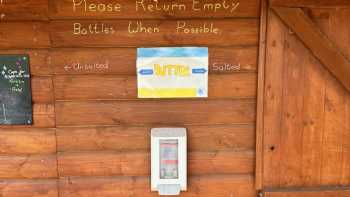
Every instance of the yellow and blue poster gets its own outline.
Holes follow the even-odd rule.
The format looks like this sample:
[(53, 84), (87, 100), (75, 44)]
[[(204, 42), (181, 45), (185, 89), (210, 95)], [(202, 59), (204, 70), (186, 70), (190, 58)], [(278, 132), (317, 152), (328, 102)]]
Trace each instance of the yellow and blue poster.
[(137, 51), (137, 70), (138, 92), (138, 98), (187, 98), (208, 97), (208, 47), (164, 47), (162, 48), (139, 48)]

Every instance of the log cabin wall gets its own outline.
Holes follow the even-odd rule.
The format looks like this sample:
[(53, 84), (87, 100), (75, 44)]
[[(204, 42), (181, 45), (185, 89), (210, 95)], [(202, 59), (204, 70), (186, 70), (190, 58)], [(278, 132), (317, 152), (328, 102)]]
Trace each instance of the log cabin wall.
[[(159, 7), (163, 3), (172, 4), (172, 12), (154, 10), (156, 1), (103, 0), (99, 1), (85, 0), (1, 0), (0, 9), (0, 54), (30, 54), (34, 115), (34, 123), (31, 127), (15, 126), (0, 128), (0, 197), (54, 197), (58, 196), (67, 197), (158, 196), (150, 191), (149, 131), (151, 127), (168, 126), (188, 127), (189, 147), (189, 190), (181, 196), (220, 197), (252, 197), (257, 195), (254, 186), (256, 98), (257, 78), (257, 53), (258, 49), (260, 4), (259, 0), (204, 1), (206, 5), (195, 0), (159, 1)], [(209, 99), (138, 99), (136, 95), (136, 47), (156, 47), (157, 46), (208, 46), (210, 55), (209, 92)], [(205, 24), (207, 32), (198, 33), (189, 28), (202, 28)], [(146, 32), (137, 32), (137, 26), (147, 27)], [(221, 8), (216, 11), (213, 3), (221, 3)], [(105, 4), (111, 11), (103, 10)]]

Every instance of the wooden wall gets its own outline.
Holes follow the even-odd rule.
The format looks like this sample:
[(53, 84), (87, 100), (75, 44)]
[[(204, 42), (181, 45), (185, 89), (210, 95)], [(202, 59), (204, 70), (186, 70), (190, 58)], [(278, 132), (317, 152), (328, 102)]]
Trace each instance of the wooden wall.
[[(182, 0), (177, 1), (188, 6), (186, 11), (163, 12), (159, 11), (145, 11), (141, 6), (136, 12), (135, 1), (124, 0), (116, 1), (103, 0), (98, 2), (109, 3), (119, 2), (123, 7), (121, 12), (105, 12), (85, 11), (80, 5), (73, 9), (72, 0), (3, 0), (0, 6), (0, 54), (26, 53), (30, 55), (34, 114), (34, 124), (30, 127), (0, 127), (0, 197), (61, 197), (96, 196), (102, 197), (123, 196), (158, 196), (150, 192), (149, 175), (149, 133), (151, 127), (168, 126), (187, 127), (189, 142), (189, 190), (181, 196), (202, 197), (225, 197), (229, 196), (250, 197), (256, 196), (254, 185), (256, 95), (257, 80), (257, 58), (260, 0), (226, 1), (232, 3), (232, 13), (223, 10), (211, 11), (193, 11), (191, 6), (194, 1)], [(174, 100), (136, 99), (136, 48), (152, 46), (209, 46), (210, 56), (209, 99), (188, 99)], [(219, 29), (219, 33), (184, 33), (182, 29), (175, 30), (178, 24), (188, 27), (211, 25)], [(128, 33), (128, 25), (138, 23), (149, 26), (160, 28), (159, 33)], [(199, 3), (195, 9), (203, 8), (203, 4)], [(102, 25), (105, 33), (100, 33)], [(207, 3), (219, 2), (207, 0)], [(221, 69), (224, 64), (227, 68)], [(99, 1), (86, 1), (92, 3)], [(82, 28), (88, 28), (86, 32)]]
[[(350, 151), (349, 147), (350, 137), (350, 94), (340, 82), (327, 71), (297, 37), (295, 33), (288, 28), (274, 12), (270, 9), (268, 18), (266, 67), (264, 125), (264, 171), (263, 184), (265, 189), (319, 187), (342, 187), (350, 185)], [(350, 59), (350, 27), (348, 21), (350, 14), (350, 8), (316, 8), (304, 10), (308, 15), (346, 57)], [(348, 191), (323, 192), (319, 191), (313, 192), (290, 193), (284, 192), (266, 194), (271, 196), (349, 196)]]

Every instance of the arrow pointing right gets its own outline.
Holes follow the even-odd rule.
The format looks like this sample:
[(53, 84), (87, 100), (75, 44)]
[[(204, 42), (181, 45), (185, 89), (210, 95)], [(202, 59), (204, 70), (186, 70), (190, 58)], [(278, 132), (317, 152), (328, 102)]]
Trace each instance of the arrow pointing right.
[(200, 68), (198, 69), (192, 69), (192, 73), (195, 74), (204, 74), (208, 71), (204, 68)]

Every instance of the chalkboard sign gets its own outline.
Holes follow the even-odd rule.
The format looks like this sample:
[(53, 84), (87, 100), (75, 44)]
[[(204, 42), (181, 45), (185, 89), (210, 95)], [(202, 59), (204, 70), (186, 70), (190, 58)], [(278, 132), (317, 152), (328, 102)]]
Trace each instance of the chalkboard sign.
[(25, 125), (32, 124), (32, 106), (31, 89), (30, 82), (29, 59), (29, 55), (0, 55), (0, 124), (5, 125)]

